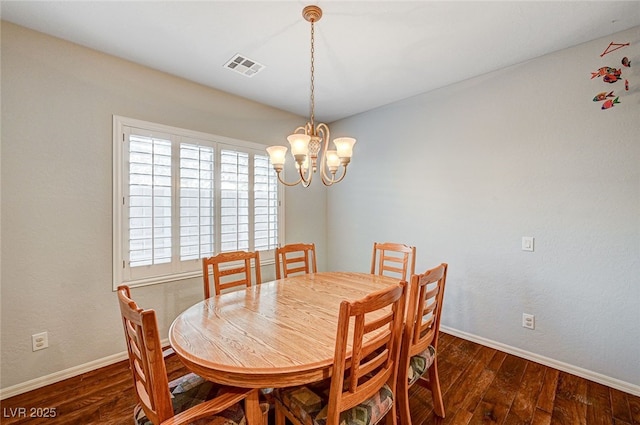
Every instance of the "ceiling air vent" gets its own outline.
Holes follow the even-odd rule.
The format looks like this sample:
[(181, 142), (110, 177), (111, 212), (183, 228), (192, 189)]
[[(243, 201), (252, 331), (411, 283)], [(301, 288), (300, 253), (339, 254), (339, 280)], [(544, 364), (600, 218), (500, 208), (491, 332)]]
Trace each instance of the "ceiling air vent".
[(229, 69), (233, 70), (248, 77), (252, 77), (253, 76), (265, 68), (265, 66), (257, 62), (239, 54), (237, 54), (229, 60), (224, 66)]

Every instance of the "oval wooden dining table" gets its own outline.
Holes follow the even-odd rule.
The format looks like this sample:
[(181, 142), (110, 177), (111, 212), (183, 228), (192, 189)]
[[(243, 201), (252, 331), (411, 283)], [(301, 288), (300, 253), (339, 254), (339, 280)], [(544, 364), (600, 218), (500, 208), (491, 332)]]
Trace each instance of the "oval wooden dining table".
[[(349, 272), (322, 272), (285, 278), (256, 285), (246, 289), (222, 294), (197, 303), (180, 314), (171, 325), (169, 335), (170, 346), (189, 369), (205, 378), (218, 383), (245, 388), (270, 388), (297, 385), (318, 381), (329, 377), (333, 361), (339, 306), (343, 300), (357, 300), (376, 290), (398, 283), (398, 279), (378, 275)], [(249, 425), (260, 425), (262, 420), (256, 391), (255, 396), (248, 397), (246, 407)]]

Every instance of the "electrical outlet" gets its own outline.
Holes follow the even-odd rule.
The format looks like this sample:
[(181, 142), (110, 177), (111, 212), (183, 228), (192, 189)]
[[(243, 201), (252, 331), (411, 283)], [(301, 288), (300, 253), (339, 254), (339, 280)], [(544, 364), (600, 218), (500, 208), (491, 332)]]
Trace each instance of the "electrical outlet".
[(533, 252), (534, 250), (534, 237), (522, 237), (522, 250), (525, 251), (529, 251)]
[(33, 334), (32, 337), (32, 351), (36, 351), (48, 348), (48, 333), (46, 332), (41, 332), (43, 333)]
[(535, 330), (535, 316), (531, 314), (523, 313), (522, 318), (522, 327), (533, 330), (534, 328)]

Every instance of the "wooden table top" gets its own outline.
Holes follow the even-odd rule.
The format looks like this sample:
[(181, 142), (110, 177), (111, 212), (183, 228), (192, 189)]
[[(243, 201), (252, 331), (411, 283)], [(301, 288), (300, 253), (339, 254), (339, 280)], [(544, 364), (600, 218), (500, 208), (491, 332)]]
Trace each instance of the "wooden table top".
[(398, 283), (398, 279), (371, 274), (343, 272), (324, 272), (286, 278), (260, 284), (247, 289), (222, 294), (197, 303), (179, 315), (170, 327), (169, 334), (170, 344), (182, 361), (193, 371), (210, 380), (224, 384), (250, 388), (278, 387), (302, 384), (321, 380), (329, 376), (333, 360), (338, 313), (341, 301), (359, 299), (386, 286)]

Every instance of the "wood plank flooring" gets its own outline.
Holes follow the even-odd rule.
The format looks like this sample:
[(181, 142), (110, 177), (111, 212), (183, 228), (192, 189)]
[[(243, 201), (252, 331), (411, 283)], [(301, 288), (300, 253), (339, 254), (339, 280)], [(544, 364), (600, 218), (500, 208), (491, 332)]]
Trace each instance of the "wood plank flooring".
[[(625, 425), (640, 424), (640, 398), (515, 356), (446, 334), (440, 333), (439, 369), (446, 414), (443, 420), (434, 415), (430, 392), (415, 385), (411, 390), (411, 411), (414, 425), (474, 424), (587, 425)], [(1, 401), (0, 423), (8, 425), (19, 424), (94, 424), (117, 425), (133, 423), (132, 412), (135, 401), (130, 373), (126, 361)], [(171, 380), (187, 371), (175, 356), (167, 358), (167, 368)], [(46, 414), (47, 410), (56, 414), (54, 418), (29, 418), (31, 414)]]

